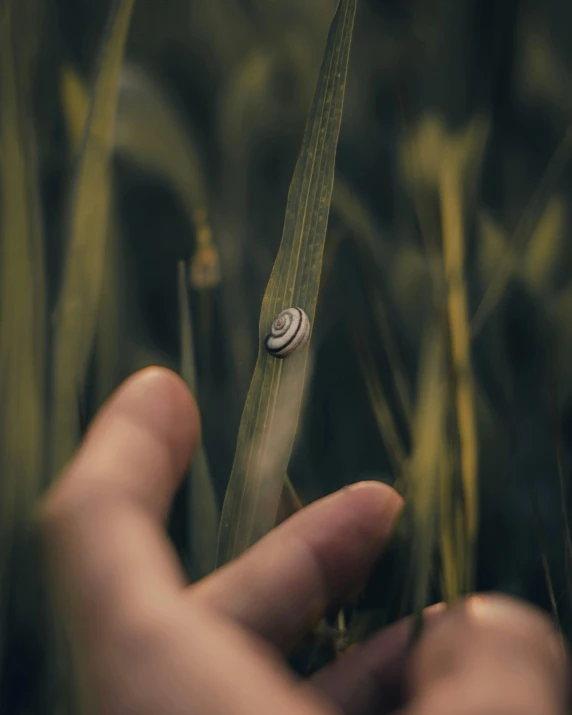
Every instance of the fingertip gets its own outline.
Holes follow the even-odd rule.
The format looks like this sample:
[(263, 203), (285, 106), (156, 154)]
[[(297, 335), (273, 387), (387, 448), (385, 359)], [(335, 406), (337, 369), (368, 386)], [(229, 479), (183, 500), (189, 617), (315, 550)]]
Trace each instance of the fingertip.
[(154, 515), (164, 518), (200, 439), (200, 419), (196, 402), (183, 380), (172, 371), (161, 367), (148, 367), (127, 378), (102, 407), (91, 425), (80, 449), (45, 497), (41, 519), (50, 522), (65, 521), (70, 513), (77, 513), (94, 508), (95, 503), (104, 503), (124, 497), (142, 506)]
[(507, 666), (519, 670), (524, 674), (532, 668), (541, 680), (548, 672), (550, 681), (556, 684), (558, 690), (566, 689), (568, 663), (563, 638), (547, 614), (531, 604), (508, 595), (497, 593), (479, 593), (466, 596), (450, 606), (442, 617), (435, 619), (416, 646), (409, 663), (408, 680), (411, 692), (419, 692), (452, 674), (458, 675), (472, 669), (476, 672), (477, 665), (505, 659)]
[(373, 537), (377, 540), (387, 538), (393, 529), (403, 509), (404, 501), (395, 489), (383, 482), (367, 480), (354, 483), (337, 494), (347, 501), (351, 502), (351, 508), (358, 513), (364, 527), (371, 531)]
[[(157, 436), (169, 447), (174, 463), (175, 471), (181, 471), (186, 467), (201, 437), (200, 416), (196, 400), (181, 377), (171, 370), (158, 366), (151, 366), (137, 372), (126, 379), (102, 410), (101, 417), (121, 414), (126, 418), (136, 422), (144, 429)], [(97, 430), (99, 417), (94, 424), (93, 431)]]

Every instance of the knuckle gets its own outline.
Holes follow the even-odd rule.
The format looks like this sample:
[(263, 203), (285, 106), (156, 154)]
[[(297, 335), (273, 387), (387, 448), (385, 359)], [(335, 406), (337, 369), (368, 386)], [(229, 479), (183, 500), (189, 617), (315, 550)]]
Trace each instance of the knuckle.
[(39, 503), (37, 510), (38, 523), (43, 533), (49, 535), (62, 520), (69, 509), (69, 505), (68, 490), (58, 484), (56, 487), (52, 487)]
[(49, 534), (63, 522), (81, 506), (78, 502), (78, 498), (77, 493), (69, 488), (67, 484), (62, 483), (53, 487), (40, 503), (38, 511), (39, 521), (41, 527), (43, 531)]
[(112, 496), (103, 484), (99, 484), (96, 480), (79, 480), (74, 477), (73, 470), (71, 469), (61, 477), (59, 482), (52, 487), (39, 503), (37, 511), (37, 520), (40, 531), (45, 539), (49, 542), (55, 537), (65, 533), (87, 518), (95, 515), (108, 508), (112, 500)]
[(158, 652), (166, 634), (170, 629), (167, 622), (165, 609), (155, 610), (150, 606), (127, 609), (116, 618), (110, 629), (114, 649), (131, 662), (135, 660), (146, 660), (150, 655)]

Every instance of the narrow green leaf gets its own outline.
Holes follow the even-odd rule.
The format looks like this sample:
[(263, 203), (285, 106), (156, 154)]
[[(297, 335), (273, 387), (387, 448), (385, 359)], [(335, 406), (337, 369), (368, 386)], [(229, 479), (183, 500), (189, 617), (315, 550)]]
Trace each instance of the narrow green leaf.
[[(126, 352), (127, 317), (129, 310), (129, 298), (125, 289), (125, 267), (126, 257), (117, 208), (112, 202), (109, 211), (107, 247), (106, 252), (106, 269), (102, 278), (101, 296), (94, 342), (95, 392), (96, 406), (101, 405), (110, 395), (122, 377), (122, 366)], [(63, 65), (60, 78), (61, 101), (74, 156), (82, 139), (89, 108), (89, 94), (88, 89), (72, 65)], [(121, 117), (121, 85), (120, 87), (116, 122), (119, 124)], [(117, 143), (117, 127), (115, 133)]]
[(407, 472), (407, 478), (411, 491), (412, 522), (413, 528), (412, 553), (413, 563), (412, 570), (414, 587), (413, 598), (414, 611), (419, 615), (427, 604), (433, 558), (437, 542), (439, 485), (444, 465), (443, 450), (447, 447), (446, 430), (447, 403), (443, 343), (439, 330), (434, 328), (427, 332), (427, 340), (421, 359), (418, 400), (413, 422), (413, 450)]
[(5, 600), (9, 583), (8, 568), (13, 567), (12, 577), (19, 591), (16, 613), (10, 613), (11, 620), (23, 616), (36, 625), (35, 580), (33, 574), (13, 556), (17, 553), (29, 561), (28, 543), (32, 511), (43, 486), (45, 433), (45, 312), (46, 308), (44, 251), (34, 128), (30, 123), (31, 101), (28, 92), (31, 68), (28, 59), (35, 33), (18, 18), (15, 0), (7, 0), (0, 12), (0, 203), (0, 392), (0, 550), (0, 662), (6, 633)]
[[(463, 562), (463, 573), (456, 586), (456, 596), (474, 590), (474, 565), (478, 526), (478, 440), (475, 407), (474, 375), (471, 357), (471, 342), (468, 291), (465, 275), (467, 270), (465, 254), (466, 237), (464, 216), (467, 210), (467, 198), (462, 190), (462, 177), (466, 170), (466, 153), (458, 150), (453, 142), (444, 145), (439, 177), (440, 200), (442, 223), (442, 253), (443, 257), (445, 298), (448, 330), (448, 351), (450, 363), (451, 405), (454, 404), (456, 425), (455, 436), (458, 446), (458, 456), (463, 498), (454, 505), (455, 510), (459, 509), (463, 516), (463, 535), (455, 540), (459, 555), (459, 561)], [(453, 596), (451, 591), (446, 598)]]
[(117, 206), (111, 204), (107, 233), (106, 268), (102, 275), (101, 296), (97, 318), (93, 345), (95, 380), (94, 390), (96, 406), (103, 404), (121, 381), (123, 374), (122, 366), (124, 363), (127, 346), (127, 341), (130, 299), (125, 288), (125, 266), (127, 259), (125, 248), (122, 238)]
[(334, 177), (336, 151), (341, 122), (350, 49), (357, 0), (340, 0), (329, 34), (316, 90), (307, 122), (301, 150), (290, 187), (282, 240), (263, 301), (260, 319), (258, 357), (242, 417), (233, 466), (222, 512), (217, 565), (221, 565), (237, 556), (271, 529), (274, 525), (284, 478), (292, 450), (304, 390), (309, 344), (283, 361), (267, 355), (263, 342), (277, 314), (288, 307), (300, 307), (307, 313), (311, 326), (315, 316), (325, 239)]
[(78, 441), (77, 406), (77, 385), (82, 384), (93, 344), (100, 301), (107, 240), (111, 190), (111, 167), (119, 78), (134, 0), (117, 0), (111, 14), (107, 31), (103, 40), (97, 72), (91, 95), (89, 112), (80, 149), (70, 214), (69, 234), (63, 279), (56, 312), (53, 369), (53, 414), (51, 420), (51, 477), (58, 472), (73, 453)]
[(285, 475), (275, 522), (278, 525), (301, 509), (303, 505), (288, 475)]
[[(204, 446), (200, 443), (189, 471), (188, 508), (188, 529), (191, 578), (196, 581), (211, 572), (215, 566), (218, 530), (219, 526), (219, 508)], [(197, 397), (197, 382), (195, 366), (192, 320), (188, 300), (187, 273), (184, 262), (180, 260), (178, 268), (178, 285), (180, 312), (181, 346), (181, 374), (193, 394)]]

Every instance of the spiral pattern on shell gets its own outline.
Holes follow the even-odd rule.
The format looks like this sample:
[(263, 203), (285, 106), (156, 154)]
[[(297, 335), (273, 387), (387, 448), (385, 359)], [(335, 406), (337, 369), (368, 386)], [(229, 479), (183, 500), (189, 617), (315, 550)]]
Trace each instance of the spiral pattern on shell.
[(265, 347), (269, 354), (277, 358), (285, 358), (303, 346), (308, 340), (310, 333), (310, 322), (306, 313), (301, 308), (290, 308), (281, 312), (272, 323), (271, 330), (265, 340)]

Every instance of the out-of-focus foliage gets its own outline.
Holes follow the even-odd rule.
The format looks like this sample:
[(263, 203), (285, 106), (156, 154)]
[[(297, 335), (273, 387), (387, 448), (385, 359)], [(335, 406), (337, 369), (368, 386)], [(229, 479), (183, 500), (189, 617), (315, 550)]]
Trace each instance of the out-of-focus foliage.
[[(312, 340), (312, 367), (277, 519), (316, 498), (363, 477), (389, 480), (407, 496), (408, 506), (394, 545), (379, 567), (393, 576), (377, 579), (345, 614), (351, 639), (434, 598), (452, 598), (472, 586), (521, 595), (557, 612), (564, 628), (570, 630), (572, 560), (566, 534), (572, 443), (572, 271), (570, 189), (572, 52), (569, 41), (572, 6), (564, 0), (358, 0), (333, 191)], [(62, 703), (60, 675), (54, 670), (51, 637), (41, 621), (43, 596), (39, 583), (31, 516), (49, 475), (45, 452), (47, 435), (64, 429), (69, 448), (77, 438), (62, 420), (51, 424), (45, 417), (63, 409), (74, 427), (86, 421), (123, 378), (145, 365), (161, 364), (183, 372), (196, 389), (203, 420), (204, 460), (197, 465), (214, 520), (223, 502), (237, 443), (238, 428), (260, 344), (261, 302), (280, 246), (288, 195), (337, 0), (136, 0), (119, 80), (92, 106), (99, 53), (111, 13), (126, 3), (89, 0), (11, 0), (0, 4), (0, 272), (1, 451), (0, 456), (0, 708), (9, 713), (52, 712)], [(72, 371), (57, 360), (70, 347), (58, 317), (76, 242), (101, 232), (107, 212), (106, 250), (86, 272), (92, 292), (82, 328), (89, 328)], [(117, 115), (107, 115), (89, 150), (102, 167), (112, 149), (101, 207), (84, 230), (69, 223), (73, 183), (86, 167), (88, 121), (111, 108), (117, 87)], [(192, 478), (176, 498), (169, 533), (191, 573), (209, 568), (193, 561), (195, 491)], [(89, 191), (81, 198), (88, 210), (98, 197)], [(214, 523), (205, 550), (214, 553)], [(391, 592), (378, 589), (378, 581), (395, 584)], [(77, 397), (77, 414), (72, 414), (70, 394)], [(58, 390), (46, 378), (57, 374)]]

